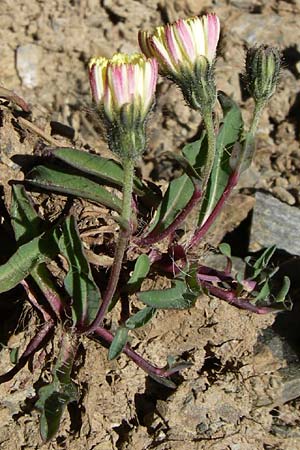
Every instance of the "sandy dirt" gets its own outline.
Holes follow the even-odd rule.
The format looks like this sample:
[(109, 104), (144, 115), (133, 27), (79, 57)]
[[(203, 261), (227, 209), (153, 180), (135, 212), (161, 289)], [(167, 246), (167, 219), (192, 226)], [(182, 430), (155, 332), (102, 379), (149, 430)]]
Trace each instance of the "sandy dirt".
[[(88, 340), (83, 340), (76, 369), (76, 380), (82, 393), (79, 404), (71, 406), (65, 413), (58, 436), (50, 443), (42, 444), (38, 429), (38, 412), (32, 407), (40, 381), (45, 354), (40, 355), (11, 381), (0, 386), (0, 448), (4, 450), (51, 449), (94, 450), (300, 450), (300, 403), (297, 399), (284, 403), (281, 369), (288, 366), (289, 359), (271, 351), (266, 339), (275, 317), (254, 315), (203, 295), (191, 311), (160, 312), (151, 324), (135, 334), (132, 342), (133, 348), (158, 365), (163, 366), (169, 353), (194, 363), (192, 367), (182, 372), (175, 392), (157, 385), (123, 355), (117, 361), (107, 362), (107, 351), (98, 344)], [(244, 63), (246, 46), (264, 43), (276, 45), (283, 51), (284, 61), (279, 88), (263, 115), (258, 132), (257, 152), (254, 164), (243, 177), (217, 225), (209, 236), (209, 244), (216, 246), (227, 232), (235, 228), (247, 215), (254, 203), (253, 193), (255, 189), (264, 189), (286, 203), (300, 206), (300, 158), (299, 141), (300, 119), (300, 1), (198, 1), (72, 0), (68, 1), (58, 0), (0, 0), (0, 85), (15, 91), (31, 105), (32, 113), (28, 120), (44, 131), (50, 142), (108, 154), (90, 96), (87, 69), (88, 60), (95, 55), (109, 56), (116, 51), (133, 52), (138, 50), (137, 33), (140, 28), (150, 28), (161, 23), (213, 10), (220, 16), (222, 28), (216, 71), (218, 88), (230, 95), (242, 106), (245, 122), (249, 124), (253, 103), (241, 90), (240, 81)], [(148, 149), (140, 168), (144, 175), (162, 183), (177, 174), (172, 165), (161, 158), (162, 151), (178, 150), (186, 140), (196, 137), (200, 118), (184, 104), (178, 89), (165, 80), (160, 80), (156, 107), (149, 124), (149, 138)], [(23, 174), (18, 163), (23, 155), (38, 154), (45, 140), (23, 123), (17, 123), (15, 112), (7, 102), (0, 101), (0, 180), (3, 202), (7, 208), (10, 202), (10, 180), (23, 180)], [(22, 290), (15, 290), (13, 296), (1, 296), (1, 349), (0, 372), (5, 372), (10, 364), (7, 347), (12, 348), (27, 343), (38, 323), (31, 308), (22, 307), (24, 297)], [(35, 194), (35, 200), (50, 217), (55, 217), (65, 201), (64, 197)], [(86, 220), (93, 220), (93, 213), (84, 213), (82, 203), (77, 203), (82, 231)], [(4, 231), (1, 239), (5, 253), (10, 251)], [(98, 218), (102, 215), (100, 207), (96, 212)], [(44, 380), (50, 375), (44, 371), (42, 376)], [(51, 355), (51, 345), (46, 354)]]

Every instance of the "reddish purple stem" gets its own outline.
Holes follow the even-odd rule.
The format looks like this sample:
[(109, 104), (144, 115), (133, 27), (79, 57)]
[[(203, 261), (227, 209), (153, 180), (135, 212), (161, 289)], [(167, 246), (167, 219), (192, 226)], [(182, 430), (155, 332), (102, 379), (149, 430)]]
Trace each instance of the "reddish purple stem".
[(259, 314), (265, 314), (269, 313), (274, 312), (274, 309), (267, 307), (261, 307), (254, 305), (247, 300), (236, 296), (235, 293), (229, 290), (225, 290), (216, 286), (211, 285), (209, 282), (202, 280), (198, 277), (199, 286), (200, 284), (204, 288), (211, 294), (241, 309), (243, 309)]
[(219, 214), (221, 210), (237, 183), (239, 178), (239, 172), (232, 172), (229, 178), (225, 189), (217, 203), (210, 215), (204, 223), (204, 224), (198, 227), (190, 241), (187, 246), (187, 248), (193, 247), (194, 245), (198, 244), (201, 239), (202, 239), (214, 222)]
[(160, 232), (159, 227), (160, 224), (144, 238), (137, 240), (136, 243), (142, 245), (147, 245), (155, 243), (162, 240), (175, 231), (184, 220), (198, 202), (202, 195), (202, 191), (195, 185), (193, 194), (191, 198), (185, 207), (178, 215), (175, 219), (164, 231)]
[(12, 379), (26, 364), (30, 357), (34, 355), (50, 336), (50, 332), (51, 332), (54, 326), (54, 322), (51, 320), (46, 321), (41, 327), (39, 331), (31, 340), (27, 346), (25, 350), (14, 367), (6, 373), (0, 376), (0, 383), (6, 382)]
[[(127, 343), (122, 351), (133, 361), (133, 362), (147, 373), (160, 377), (164, 378), (168, 377), (181, 370), (180, 366), (168, 369), (160, 368), (153, 365), (133, 350), (131, 348)], [(109, 344), (113, 341), (114, 337), (109, 331), (101, 327), (99, 327), (94, 330), (95, 334), (105, 340)]]

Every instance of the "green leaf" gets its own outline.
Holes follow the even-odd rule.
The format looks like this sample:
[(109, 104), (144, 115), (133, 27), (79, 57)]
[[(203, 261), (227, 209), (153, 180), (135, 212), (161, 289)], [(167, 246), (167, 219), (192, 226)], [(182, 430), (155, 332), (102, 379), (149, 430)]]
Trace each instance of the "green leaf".
[(168, 388), (172, 389), (176, 389), (177, 387), (175, 383), (168, 378), (159, 376), (152, 373), (148, 373), (149, 377), (151, 378), (158, 383)]
[(71, 372), (77, 347), (77, 342), (74, 343), (66, 341), (65, 335), (61, 345), (60, 355), (53, 371), (53, 381), (49, 384), (40, 388), (38, 392), (39, 398), (35, 405), (40, 412), (40, 430), (43, 441), (48, 441), (54, 437), (58, 430), (63, 412), (68, 403), (78, 400), (78, 393), (76, 385), (72, 381), (70, 377)]
[(154, 316), (156, 312), (156, 309), (152, 307), (148, 306), (147, 306), (129, 318), (125, 323), (126, 327), (129, 329), (134, 329), (142, 327), (148, 323)]
[(16, 364), (17, 364), (19, 357), (19, 352), (20, 348), (18, 347), (11, 349), (10, 354), (10, 362), (15, 365)]
[(194, 187), (193, 183), (189, 177), (184, 174), (178, 178), (171, 181), (165, 194), (157, 210), (153, 221), (148, 230), (148, 234), (154, 230), (159, 233), (164, 231), (168, 226), (172, 224), (177, 216), (184, 208), (192, 197), (194, 191)]
[(43, 230), (44, 222), (38, 215), (34, 207), (32, 202), (28, 196), (23, 186), (19, 184), (12, 185), (12, 194), (11, 217), (11, 222), (13, 227), (16, 240), (19, 245), (29, 241), (29, 240), (42, 234)]
[(145, 291), (138, 293), (138, 298), (145, 304), (154, 308), (161, 309), (186, 309), (191, 308), (194, 304), (198, 294), (196, 294), (190, 290), (185, 281), (179, 280), (175, 280), (174, 287), (168, 289), (162, 290), (153, 290)]
[[(41, 234), (42, 230), (45, 225), (44, 221), (39, 217), (31, 201), (22, 185), (13, 185), (13, 190), (11, 210), (11, 219), (15, 234), (16, 240), (19, 245)], [(30, 274), (42, 292), (56, 314), (60, 317), (60, 311), (62, 308), (63, 301), (61, 299), (61, 294), (58, 289), (52, 278), (52, 276), (45, 263), (42, 262), (34, 267)]]
[[(192, 165), (188, 159), (183, 156), (176, 154), (172, 152), (165, 152), (164, 155), (165, 155), (170, 159), (177, 161), (180, 166), (181, 166), (185, 173), (189, 176), (195, 186), (201, 185), (201, 177), (199, 174)], [(199, 142), (198, 140), (197, 143)]]
[(121, 211), (121, 200), (114, 194), (98, 184), (84, 177), (77, 174), (67, 173), (59, 169), (42, 166), (38, 166), (29, 173), (26, 181), (35, 186), (52, 191), (70, 195), (87, 199), (101, 204), (119, 212)]
[(231, 169), (239, 173), (241, 173), (247, 169), (250, 165), (254, 156), (255, 150), (255, 136), (250, 133), (246, 133), (244, 138), (242, 142), (238, 142), (234, 145), (232, 153), (230, 159), (230, 165)]
[(64, 281), (65, 288), (72, 300), (72, 312), (73, 324), (79, 327), (85, 327), (91, 324), (95, 318), (100, 306), (101, 300), (101, 296), (98, 288), (92, 277), (90, 266), (86, 258), (76, 225), (75, 218), (71, 216), (67, 219), (62, 228), (62, 235), (59, 241), (59, 247), (62, 254), (67, 258), (69, 269)]
[(205, 164), (206, 160), (207, 148), (207, 140), (206, 133), (204, 130), (201, 135), (200, 139), (193, 142), (187, 144), (183, 147), (182, 152), (184, 156), (189, 162), (198, 174), (201, 176), (201, 172), (202, 168)]
[(151, 263), (149, 258), (146, 254), (142, 254), (137, 258), (133, 272), (127, 284), (127, 290), (132, 293), (139, 289), (143, 281), (148, 274), (151, 266)]
[(59, 232), (55, 229), (33, 239), (20, 246), (7, 262), (0, 266), (0, 293), (8, 291), (16, 286), (24, 279), (41, 263), (53, 258), (58, 254), (59, 250), (57, 246), (57, 241)]
[(276, 303), (285, 303), (286, 301), (286, 297), (289, 291), (290, 287), (290, 279), (286, 276), (284, 276), (283, 283), (280, 290), (277, 294), (275, 298)]
[(228, 258), (231, 259), (231, 248), (229, 244), (227, 243), (222, 243), (220, 244), (219, 245), (219, 249), (222, 254)]
[[(113, 185), (117, 186), (121, 188), (123, 187), (124, 172), (121, 164), (112, 159), (108, 159), (103, 157), (73, 148), (55, 148), (51, 151), (55, 156), (69, 165), (83, 172), (94, 176), (103, 181), (106, 181)], [(134, 191), (137, 195), (144, 196), (148, 191), (148, 189), (139, 178), (135, 177), (134, 180)]]
[(262, 300), (266, 300), (269, 297), (271, 290), (270, 284), (268, 279), (264, 284), (260, 291), (255, 297), (255, 303)]
[(273, 246), (269, 247), (268, 247), (257, 260), (253, 263), (252, 262), (253, 258), (249, 257), (245, 258), (245, 261), (250, 269), (251, 273), (250, 272), (251, 279), (255, 279), (260, 275), (261, 275), (264, 270), (267, 269), (269, 263), (276, 250), (276, 245)]
[(108, 360), (112, 360), (119, 356), (127, 342), (128, 336), (128, 332), (129, 332), (128, 328), (122, 326), (117, 329), (117, 330), (114, 338), (110, 346), (108, 356)]
[(220, 91), (217, 95), (223, 111), (223, 117), (221, 126), (216, 141), (216, 153), (213, 167), (199, 216), (199, 225), (204, 223), (207, 219), (223, 193), (232, 170), (229, 163), (231, 153), (235, 142), (239, 139), (243, 129), (243, 122), (240, 109), (236, 103), (229, 97)]

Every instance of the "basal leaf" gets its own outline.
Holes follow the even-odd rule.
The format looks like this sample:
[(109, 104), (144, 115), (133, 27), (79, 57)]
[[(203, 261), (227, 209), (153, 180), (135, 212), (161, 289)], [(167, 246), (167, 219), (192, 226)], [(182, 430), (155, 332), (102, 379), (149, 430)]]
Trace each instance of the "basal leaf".
[(194, 191), (194, 187), (193, 183), (189, 177), (185, 174), (178, 178), (171, 181), (165, 194), (156, 212), (153, 223), (150, 226), (148, 230), (148, 234), (154, 230), (158, 233), (163, 232), (169, 225), (173, 223), (178, 214), (182, 211), (192, 197)]
[(117, 330), (114, 338), (110, 346), (108, 356), (108, 360), (112, 360), (119, 356), (127, 342), (128, 336), (128, 328), (122, 326), (117, 329)]
[(23, 186), (19, 184), (12, 185), (12, 189), (11, 221), (13, 227), (16, 240), (19, 245), (21, 245), (26, 242), (37, 236), (42, 234), (43, 230), (44, 222), (38, 215), (34, 207)]
[(168, 378), (167, 377), (163, 377), (156, 375), (155, 375), (152, 373), (148, 373), (148, 374), (150, 377), (151, 378), (158, 383), (168, 388), (172, 389), (176, 389), (177, 387), (177, 385), (172, 381)]
[[(112, 159), (108, 159), (103, 157), (73, 148), (55, 148), (51, 151), (55, 156), (69, 165), (81, 171), (94, 176), (103, 181), (105, 181), (122, 188), (123, 186), (124, 171), (120, 163)], [(148, 189), (139, 178), (135, 177), (134, 180), (134, 190), (136, 194), (142, 196), (146, 194)]]
[(52, 230), (27, 242), (20, 246), (7, 262), (0, 266), (0, 293), (8, 291), (13, 288), (31, 273), (40, 263), (45, 262), (48, 258), (52, 258), (57, 255), (58, 251), (57, 242), (57, 237), (59, 233), (57, 230)]
[(40, 412), (40, 430), (43, 441), (48, 441), (54, 437), (58, 430), (63, 412), (68, 403), (78, 400), (78, 391), (70, 376), (78, 343), (66, 343), (66, 339), (63, 339), (60, 352), (60, 355), (53, 371), (53, 381), (49, 384), (40, 388), (38, 392), (39, 398), (35, 405)]
[(125, 324), (128, 329), (134, 329), (142, 327), (150, 321), (154, 316), (156, 312), (156, 309), (152, 307), (148, 306), (146, 306), (146, 307), (139, 311), (128, 319), (127, 320)]
[(98, 288), (92, 277), (91, 270), (83, 249), (82, 243), (80, 239), (74, 217), (71, 217), (67, 219), (62, 228), (62, 235), (59, 244), (60, 251), (67, 258), (69, 269), (64, 281), (65, 288), (72, 300), (72, 312), (73, 324), (80, 328), (89, 326), (95, 318), (101, 303), (101, 296)]
[(151, 265), (149, 257), (145, 254), (142, 254), (137, 258), (133, 272), (127, 284), (127, 287), (130, 292), (134, 292), (139, 289), (145, 277), (148, 275)]
[[(252, 263), (253, 258), (249, 257), (245, 258), (245, 262), (247, 263), (247, 266), (251, 279), (255, 279), (262, 275), (264, 271), (268, 268), (269, 263), (276, 250), (276, 245), (275, 245), (266, 249), (258, 259), (253, 262)], [(268, 277), (272, 276), (269, 272)], [(272, 273), (274, 274), (277, 269)]]
[(217, 138), (216, 143), (216, 154), (213, 167), (199, 215), (199, 225), (205, 222), (223, 193), (232, 169), (229, 164), (230, 156), (234, 143), (239, 139), (243, 129), (243, 122), (240, 110), (236, 103), (229, 97), (220, 91), (218, 92), (218, 98), (223, 110), (223, 118)]
[(290, 284), (290, 279), (286, 276), (284, 276), (283, 283), (280, 289), (275, 298), (276, 303), (285, 303), (286, 301), (286, 297), (289, 291), (291, 283)]
[(37, 166), (28, 174), (27, 181), (32, 185), (52, 191), (70, 195), (87, 199), (101, 204), (119, 212), (121, 211), (121, 200), (114, 194), (98, 184), (84, 177), (77, 174), (67, 173), (59, 169), (42, 166)]
[(162, 290), (153, 290), (145, 291), (138, 293), (138, 298), (145, 304), (154, 308), (161, 309), (187, 309), (193, 306), (195, 302), (197, 296), (194, 292), (190, 290), (185, 281), (179, 280), (175, 280), (173, 287), (168, 289)]
[(219, 249), (222, 254), (228, 258), (231, 258), (231, 248), (229, 244), (227, 243), (222, 243), (219, 245)]

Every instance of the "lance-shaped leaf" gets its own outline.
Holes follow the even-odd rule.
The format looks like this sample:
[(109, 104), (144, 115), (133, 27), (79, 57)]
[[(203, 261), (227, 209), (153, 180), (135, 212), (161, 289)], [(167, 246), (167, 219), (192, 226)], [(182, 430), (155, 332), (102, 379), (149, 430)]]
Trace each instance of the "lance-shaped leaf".
[(240, 142), (236, 142), (233, 148), (230, 158), (230, 166), (232, 170), (240, 174), (244, 171), (250, 166), (254, 156), (255, 150), (255, 136), (251, 133), (246, 133), (243, 140)]
[(250, 272), (250, 275), (251, 279), (256, 279), (267, 269), (271, 259), (274, 254), (276, 250), (276, 245), (273, 246), (269, 247), (268, 247), (257, 260), (253, 263), (252, 262), (253, 258), (249, 257), (245, 258), (245, 262), (246, 262)]
[(229, 162), (234, 143), (239, 139), (243, 129), (243, 122), (240, 110), (238, 106), (230, 97), (226, 96), (223, 92), (219, 91), (218, 96), (223, 112), (223, 117), (221, 126), (216, 141), (216, 151), (215, 158), (211, 174), (205, 194), (204, 200), (199, 215), (199, 224), (204, 223), (217, 203), (225, 189), (229, 176), (232, 171)]
[(132, 316), (127, 319), (125, 323), (126, 327), (129, 329), (136, 329), (142, 327), (148, 323), (154, 316), (156, 312), (156, 308), (150, 307), (151, 306), (146, 306), (146, 307), (136, 313)]
[(291, 310), (292, 308), (292, 304), (291, 300), (287, 297), (287, 295), (289, 291), (291, 283), (289, 278), (286, 276), (284, 276), (282, 285), (279, 291), (275, 297), (276, 306), (281, 303), (283, 305), (283, 309)]
[[(176, 161), (181, 167), (184, 170), (185, 174), (189, 176), (193, 183), (197, 186), (201, 186), (201, 177), (199, 173), (193, 166), (189, 160), (185, 157), (171, 152), (167, 152), (163, 154), (168, 157), (168, 158)], [(199, 148), (199, 142), (201, 141), (197, 141), (196, 146), (197, 144), (197, 148)]]
[(19, 245), (29, 241), (29, 240), (42, 234), (45, 225), (44, 221), (40, 218), (35, 210), (32, 202), (28, 196), (23, 185), (17, 184), (12, 186), (12, 193), (11, 216), (11, 222), (13, 227), (16, 240)]
[(153, 221), (148, 230), (148, 235), (155, 230), (155, 234), (161, 233), (169, 227), (174, 221), (180, 212), (183, 210), (190, 200), (194, 192), (194, 185), (190, 178), (185, 174), (178, 178), (171, 181), (165, 194), (157, 210)]
[(151, 266), (150, 260), (147, 254), (141, 254), (137, 259), (135, 263), (134, 269), (127, 284), (127, 286), (126, 290), (131, 293), (132, 293), (139, 289), (143, 281), (148, 274)]
[(75, 173), (67, 173), (59, 169), (42, 166), (36, 166), (28, 175), (26, 181), (35, 186), (52, 191), (60, 193), (84, 198), (101, 204), (119, 212), (121, 211), (121, 200), (114, 194), (98, 184), (97, 183)]
[[(116, 161), (112, 159), (108, 159), (100, 156), (76, 149), (70, 148), (52, 148), (52, 154), (69, 165), (83, 172), (96, 177), (101, 181), (105, 181), (115, 186), (123, 188), (124, 171), (121, 165)], [(142, 196), (150, 192), (149, 190), (138, 177), (134, 177), (134, 191), (137, 195)]]
[(110, 346), (108, 356), (108, 360), (112, 360), (119, 356), (127, 342), (128, 336), (128, 332), (129, 332), (128, 328), (124, 327), (125, 326), (120, 326), (117, 330), (114, 338)]
[(198, 293), (195, 293), (187, 286), (185, 281), (181, 280), (175, 280), (174, 286), (168, 289), (162, 290), (153, 290), (145, 291), (138, 293), (138, 298), (145, 304), (154, 308), (161, 309), (187, 309), (192, 307), (195, 303)]
[(8, 291), (16, 286), (25, 278), (41, 263), (56, 256), (58, 254), (59, 250), (57, 246), (57, 241), (59, 233), (58, 230), (53, 230), (33, 239), (19, 247), (15, 253), (11, 256), (7, 262), (0, 266), (0, 293)]
[(61, 344), (60, 354), (56, 364), (53, 370), (53, 381), (49, 384), (40, 388), (38, 392), (39, 398), (35, 405), (41, 414), (40, 419), (40, 431), (43, 441), (47, 441), (53, 438), (59, 429), (59, 426), (63, 412), (68, 403), (78, 400), (78, 392), (76, 386), (70, 377), (78, 345), (73, 336), (67, 336), (65, 335)]
[[(11, 220), (18, 246), (19, 245), (41, 234), (45, 223), (38, 215), (33, 204), (22, 185), (17, 184), (12, 187), (12, 191)], [(63, 308), (63, 302), (57, 288), (45, 263), (41, 262), (31, 271), (31, 275), (47, 299), (54, 312), (59, 316)]]
[(62, 228), (62, 235), (59, 241), (59, 247), (61, 252), (66, 258), (68, 262), (69, 268), (68, 272), (64, 280), (64, 285), (69, 295), (72, 299), (72, 312), (73, 324), (78, 328), (85, 328), (92, 323), (95, 318), (101, 303), (101, 296), (98, 288), (92, 277), (91, 270), (83, 249), (82, 243), (76, 225), (75, 218), (71, 216), (67, 219)]

